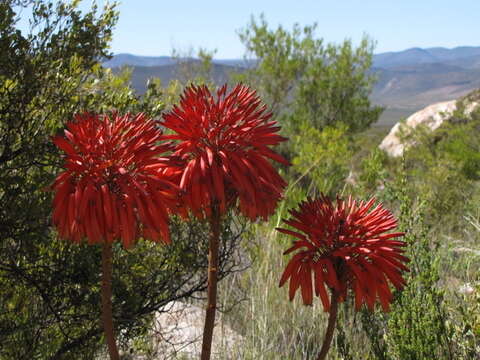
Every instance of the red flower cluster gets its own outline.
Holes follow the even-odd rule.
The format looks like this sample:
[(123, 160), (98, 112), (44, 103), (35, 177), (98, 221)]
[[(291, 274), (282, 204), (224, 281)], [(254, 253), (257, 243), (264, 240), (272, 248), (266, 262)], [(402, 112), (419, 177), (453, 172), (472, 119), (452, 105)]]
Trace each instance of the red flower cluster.
[(272, 165), (270, 159), (288, 165), (288, 161), (271, 150), (269, 146), (276, 145), (286, 139), (276, 134), (279, 128), (274, 121), (269, 121), (272, 114), (268, 112), (254, 91), (243, 85), (237, 85), (228, 95), (226, 85), (218, 90), (216, 100), (206, 86), (191, 86), (185, 90), (179, 106), (175, 106), (171, 112), (165, 115), (163, 125), (175, 133), (165, 138), (179, 141), (174, 153), (186, 163), (181, 177), (180, 185), (186, 204), (198, 218), (210, 217), (213, 206), (218, 206), (219, 213), (224, 214), (229, 207), (234, 205), (238, 198), (240, 211), (251, 220), (261, 217), (265, 219), (273, 212), (286, 184)]
[(291, 235), (299, 239), (283, 254), (288, 254), (298, 249), (302, 249), (291, 258), (280, 280), (280, 287), (290, 278), (289, 292), (290, 300), (294, 298), (296, 292), (300, 287), (304, 304), (312, 305), (313, 287), (316, 295), (321, 298), (325, 311), (329, 311), (330, 301), (325, 286), (338, 294), (340, 301), (344, 301), (347, 295), (347, 290), (351, 289), (355, 294), (355, 306), (357, 311), (365, 302), (372, 311), (377, 297), (384, 310), (388, 311), (392, 298), (389, 282), (399, 289), (405, 284), (401, 271), (409, 271), (403, 263), (410, 261), (402, 253), (401, 247), (405, 246), (405, 242), (393, 239), (404, 235), (404, 233), (384, 233), (397, 227), (397, 222), (393, 215), (380, 204), (372, 209), (375, 199), (358, 203), (350, 198), (347, 202), (337, 199), (335, 206), (330, 199), (323, 196), (315, 200), (309, 200), (300, 204), (300, 209), (289, 211), (293, 218), (284, 222), (301, 232), (278, 228), (280, 232)]
[(168, 159), (159, 157), (163, 153), (172, 149), (169, 143), (157, 144), (163, 134), (152, 121), (142, 114), (135, 116), (129, 115), (112, 117), (89, 114), (76, 115), (75, 121), (69, 122), (64, 133), (66, 137), (58, 136), (52, 140), (65, 154), (65, 171), (59, 174), (52, 186), (56, 194), (53, 203), (53, 223), (58, 229), (60, 237), (78, 242), (87, 237), (89, 243), (110, 242), (121, 240), (125, 247), (130, 247), (139, 236), (158, 241), (170, 242), (168, 224), (169, 209), (176, 205), (177, 188), (170, 180), (176, 175), (173, 169), (168, 166)]

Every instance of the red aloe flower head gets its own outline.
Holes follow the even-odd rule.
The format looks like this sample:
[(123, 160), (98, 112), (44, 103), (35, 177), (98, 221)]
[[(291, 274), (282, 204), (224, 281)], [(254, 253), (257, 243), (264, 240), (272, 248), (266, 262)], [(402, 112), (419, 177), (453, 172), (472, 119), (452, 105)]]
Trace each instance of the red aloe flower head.
[(345, 301), (349, 289), (355, 294), (355, 306), (357, 310), (365, 303), (372, 311), (378, 298), (384, 311), (388, 311), (392, 298), (389, 282), (399, 290), (406, 284), (401, 272), (409, 270), (404, 264), (410, 260), (402, 255), (405, 242), (395, 239), (405, 234), (400, 232), (386, 233), (398, 225), (392, 213), (380, 204), (374, 207), (375, 199), (373, 198), (367, 202), (357, 202), (350, 197), (346, 202), (337, 198), (336, 204), (323, 195), (315, 200), (310, 199), (301, 203), (299, 209), (289, 211), (293, 218), (283, 221), (296, 230), (276, 228), (281, 232), (298, 238), (284, 254), (299, 250), (290, 260), (284, 271), (280, 281), (282, 287), (290, 278), (289, 291), (290, 301), (294, 298), (296, 292), (300, 287), (304, 304), (312, 305), (313, 291), (320, 297), (325, 311), (329, 311), (330, 299), (326, 288), (337, 293), (340, 301)]
[(153, 122), (142, 114), (120, 116), (115, 114), (111, 117), (86, 113), (76, 116), (74, 121), (67, 123), (64, 136), (57, 136), (52, 140), (65, 154), (65, 170), (58, 175), (52, 187), (55, 193), (53, 204), (53, 223), (58, 229), (60, 237), (78, 242), (87, 237), (89, 243), (112, 242), (119, 239), (127, 249), (140, 236), (156, 241), (170, 242), (168, 224), (169, 211), (175, 206), (178, 189), (171, 179), (176, 175), (173, 169), (168, 166), (168, 159), (160, 156), (171, 149), (171, 144), (167, 143), (157, 144), (163, 135)]
[(165, 114), (162, 125), (174, 132), (167, 138), (179, 141), (174, 154), (182, 159), (185, 163), (180, 185), (186, 205), (190, 208), (194, 215), (200, 218), (209, 217), (214, 207), (218, 208), (219, 214), (224, 214), (228, 208), (235, 205), (238, 199), (240, 212), (252, 220), (260, 217), (265, 219), (273, 212), (286, 184), (269, 160), (273, 160), (288, 165), (287, 161), (269, 148), (287, 139), (277, 134), (280, 128), (270, 119), (272, 115), (261, 102), (255, 91), (243, 85), (237, 85), (228, 95), (226, 85), (219, 89), (215, 98), (206, 86), (191, 86), (185, 90), (179, 105), (174, 107), (171, 112)]

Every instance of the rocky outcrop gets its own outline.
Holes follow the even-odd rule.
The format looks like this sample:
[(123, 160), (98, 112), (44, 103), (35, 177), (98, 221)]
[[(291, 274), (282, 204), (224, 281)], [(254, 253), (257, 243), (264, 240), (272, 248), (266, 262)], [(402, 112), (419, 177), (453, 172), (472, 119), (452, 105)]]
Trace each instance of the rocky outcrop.
[(405, 136), (409, 134), (410, 131), (420, 125), (423, 125), (432, 131), (438, 128), (446, 120), (450, 119), (457, 108), (459, 103), (461, 102), (465, 105), (464, 110), (465, 114), (469, 114), (480, 105), (480, 101), (466, 101), (469, 99), (467, 95), (464, 99), (442, 102), (431, 105), (413, 114), (407, 118), (405, 122), (400, 122), (395, 125), (379, 146), (379, 148), (383, 150), (393, 157), (397, 157), (402, 155), (406, 147), (414, 145), (412, 141), (405, 140)]
[(440, 126), (444, 119), (450, 116), (456, 109), (456, 100), (451, 100), (453, 101), (442, 102), (431, 105), (413, 114), (407, 118), (405, 122), (399, 122), (393, 126), (388, 135), (384, 138), (379, 147), (393, 157), (397, 157), (402, 155), (406, 146), (412, 145), (402, 141), (400, 134), (402, 127), (405, 132), (416, 127), (420, 124), (424, 124), (432, 130), (434, 130)]

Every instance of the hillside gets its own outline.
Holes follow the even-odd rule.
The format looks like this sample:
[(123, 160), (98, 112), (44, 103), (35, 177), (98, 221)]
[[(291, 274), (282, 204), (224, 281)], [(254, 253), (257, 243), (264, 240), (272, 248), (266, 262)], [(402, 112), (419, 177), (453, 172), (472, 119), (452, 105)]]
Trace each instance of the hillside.
[(374, 89), (372, 96), (374, 102), (390, 107), (407, 108), (416, 108), (424, 106), (431, 103), (449, 100), (462, 96), (474, 89), (480, 87), (480, 69), (469, 69), (453, 65), (438, 63), (424, 63), (426, 64), (406, 65), (384, 69), (379, 68), (374, 70), (378, 75), (378, 81)]
[[(162, 84), (168, 84), (168, 82), (179, 77), (180, 71), (179, 66), (176, 64), (168, 64), (160, 66), (128, 66), (132, 68), (132, 76), (131, 85), (137, 92), (141, 94), (145, 92), (148, 79), (153, 78), (157, 78), (161, 79)], [(214, 63), (212, 66), (212, 75), (215, 82), (219, 84), (225, 83), (228, 79), (228, 74), (235, 71), (238, 71), (238, 68), (231, 66), (218, 64)], [(121, 68), (115, 67), (112, 71), (118, 72)]]
[[(170, 56), (141, 56), (125, 53), (121, 53), (115, 55), (110, 59), (103, 62), (104, 67), (113, 68), (129, 65), (130, 66), (140, 66), (153, 67), (169, 65), (173, 65), (177, 63), (177, 59)], [(239, 67), (243, 68), (251, 66), (255, 64), (255, 60), (235, 59), (214, 59), (213, 62), (217, 64), (235, 67)], [(182, 58), (181, 61), (196, 61), (194, 58)]]
[(412, 65), (430, 63), (450, 63), (455, 64), (455, 62), (467, 58), (480, 58), (480, 47), (473, 47), (463, 46), (450, 49), (440, 47), (421, 49), (423, 48), (412, 48), (397, 52), (387, 52), (374, 55), (373, 62), (373, 67), (387, 68), (405, 65)]
[[(376, 104), (385, 106), (386, 110), (380, 120), (381, 124), (390, 125), (398, 121), (399, 117), (405, 117), (432, 103), (456, 99), (480, 87), (480, 47), (469, 47), (465, 46), (452, 49), (440, 48), (413, 48), (398, 52), (388, 52), (374, 55), (372, 71), (378, 75), (378, 81), (372, 92), (372, 101)], [(179, 71), (176, 60), (167, 56), (151, 57), (126, 54), (118, 54), (103, 64), (118, 71), (119, 67), (127, 65), (133, 68), (132, 85), (139, 93), (143, 93), (148, 79), (153, 77), (160, 78), (164, 84), (178, 76)], [(241, 71), (246, 68), (254, 65), (254, 60), (246, 61), (242, 59), (214, 59), (212, 72), (215, 82), (222, 83), (226, 81), (229, 73)], [(198, 60), (192, 59), (186, 59), (193, 62)]]
[(134, 66), (146, 66), (150, 67), (157, 66), (171, 65), (175, 64), (175, 60), (169, 56), (160, 56), (156, 57), (150, 56), (140, 56), (124, 53), (114, 55), (111, 59), (104, 62), (103, 64), (105, 67), (112, 68), (120, 67), (125, 65)]

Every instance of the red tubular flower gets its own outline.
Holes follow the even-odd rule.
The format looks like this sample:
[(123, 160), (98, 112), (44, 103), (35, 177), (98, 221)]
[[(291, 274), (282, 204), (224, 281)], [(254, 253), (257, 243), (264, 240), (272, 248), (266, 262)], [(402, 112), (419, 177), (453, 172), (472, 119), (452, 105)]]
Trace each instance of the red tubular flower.
[(175, 133), (167, 138), (179, 141), (174, 154), (184, 160), (185, 165), (179, 186), (185, 196), (185, 203), (198, 218), (210, 217), (213, 205), (217, 205), (220, 215), (225, 213), (227, 208), (235, 204), (238, 198), (240, 211), (251, 220), (261, 217), (265, 219), (273, 212), (286, 184), (269, 161), (273, 160), (285, 164), (290, 164), (284, 158), (272, 151), (269, 147), (286, 140), (277, 134), (279, 128), (274, 121), (269, 121), (272, 115), (266, 109), (254, 91), (243, 85), (237, 85), (228, 95), (226, 85), (218, 90), (216, 100), (206, 86), (192, 86), (186, 89), (181, 99), (180, 105), (164, 116), (163, 125)]
[(163, 135), (152, 121), (142, 114), (135, 116), (129, 115), (108, 117), (89, 113), (75, 116), (75, 121), (69, 122), (64, 133), (66, 137), (58, 136), (52, 140), (65, 154), (65, 171), (59, 174), (52, 186), (55, 192), (53, 203), (53, 223), (58, 229), (60, 237), (78, 242), (87, 237), (89, 243), (111, 243), (115, 240), (121, 240), (126, 248), (130, 247), (139, 235), (155, 241), (170, 242), (168, 224), (169, 209), (175, 206), (175, 201), (178, 191), (176, 186), (171, 180), (174, 175), (173, 170), (168, 167), (168, 160), (159, 156), (172, 148), (169, 143), (157, 144)]
[(347, 202), (337, 199), (335, 206), (329, 198), (323, 197), (302, 202), (299, 209), (290, 211), (292, 218), (284, 222), (299, 231), (276, 228), (281, 232), (299, 238), (284, 254), (288, 254), (301, 248), (290, 260), (280, 280), (280, 287), (290, 278), (289, 292), (290, 300), (294, 298), (296, 292), (300, 287), (304, 304), (312, 305), (313, 289), (320, 298), (326, 311), (330, 310), (330, 299), (325, 286), (337, 294), (339, 301), (344, 301), (347, 295), (347, 290), (351, 289), (355, 294), (355, 306), (357, 310), (365, 303), (371, 311), (378, 297), (384, 311), (388, 311), (392, 298), (389, 282), (399, 290), (405, 283), (401, 273), (409, 269), (403, 264), (410, 260), (402, 255), (405, 242), (393, 238), (402, 237), (405, 233), (385, 233), (398, 225), (394, 215), (380, 204), (373, 208), (375, 201), (374, 197), (367, 202), (358, 202), (349, 198)]

